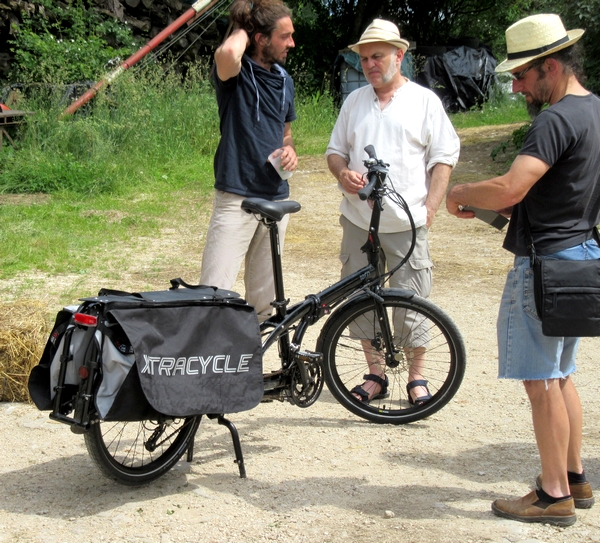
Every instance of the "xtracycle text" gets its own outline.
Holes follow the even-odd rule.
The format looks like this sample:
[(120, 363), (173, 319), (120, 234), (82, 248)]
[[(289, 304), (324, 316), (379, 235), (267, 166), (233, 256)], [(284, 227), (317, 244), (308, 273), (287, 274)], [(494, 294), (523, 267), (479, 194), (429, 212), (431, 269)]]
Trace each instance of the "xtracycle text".
[(150, 375), (159, 375), (174, 376), (178, 374), (185, 375), (194, 375), (212, 373), (216, 374), (229, 373), (239, 373), (250, 371), (248, 365), (253, 356), (252, 354), (241, 354), (237, 362), (231, 359), (231, 355), (213, 355), (205, 357), (200, 356), (184, 357), (161, 357), (151, 356), (144, 354), (143, 357), (145, 364), (141, 373), (147, 373)]

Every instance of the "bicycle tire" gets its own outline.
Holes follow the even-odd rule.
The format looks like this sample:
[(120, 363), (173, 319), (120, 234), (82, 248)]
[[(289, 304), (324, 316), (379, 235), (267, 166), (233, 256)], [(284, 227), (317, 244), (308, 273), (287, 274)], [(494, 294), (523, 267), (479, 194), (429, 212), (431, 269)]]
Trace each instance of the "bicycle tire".
[[(166, 427), (157, 421), (125, 422), (110, 422), (98, 421), (93, 423), (89, 431), (84, 434), (85, 443), (90, 456), (103, 475), (126, 485), (135, 486), (145, 484), (160, 477), (175, 465), (191, 444), (200, 423), (201, 416), (166, 419)], [(155, 433), (160, 436), (154, 450), (150, 452), (146, 446)]]
[[(325, 379), (330, 392), (341, 405), (358, 416), (376, 423), (405, 424), (425, 418), (440, 410), (452, 399), (460, 387), (466, 367), (466, 352), (460, 332), (449, 316), (431, 302), (415, 295), (407, 295), (398, 290), (386, 289), (379, 293), (391, 323), (392, 316), (396, 315), (396, 323), (402, 322), (404, 328), (394, 340), (396, 352), (392, 367), (388, 364), (385, 368), (385, 373), (389, 381), (388, 396), (365, 403), (357, 399), (351, 390), (364, 382), (364, 374), (369, 373), (365, 355), (364, 344), (371, 343), (373, 353), (382, 353), (384, 348), (373, 319), (376, 301), (373, 296), (365, 295), (349, 301), (331, 316), (324, 326), (320, 339)], [(421, 405), (409, 404), (406, 387), (410, 363), (408, 357), (412, 348), (406, 345), (410, 336), (414, 346), (425, 329), (429, 330), (422, 375), (427, 380), (432, 399)], [(405, 324), (408, 320), (414, 320), (417, 315), (422, 321), (418, 330)]]

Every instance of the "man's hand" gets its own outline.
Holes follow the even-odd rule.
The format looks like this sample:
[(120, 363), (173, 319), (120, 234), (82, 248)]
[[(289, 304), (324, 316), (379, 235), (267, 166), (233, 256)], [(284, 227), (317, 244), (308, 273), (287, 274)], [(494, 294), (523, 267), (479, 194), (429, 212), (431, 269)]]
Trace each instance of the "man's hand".
[(449, 213), (458, 217), (459, 218), (471, 219), (475, 217), (475, 213), (472, 211), (463, 211), (463, 206), (457, 198), (457, 194), (460, 190), (461, 185), (455, 185), (448, 193), (446, 196), (446, 207)]
[(285, 145), (282, 149), (280, 155), (282, 168), (286, 171), (293, 171), (297, 168), (298, 162), (296, 152), (293, 146), (289, 145)]
[(340, 172), (338, 180), (342, 187), (347, 193), (351, 194), (355, 194), (366, 185), (366, 181), (360, 173), (351, 170), (346, 168)]
[(366, 181), (361, 174), (348, 168), (348, 163), (344, 157), (336, 154), (331, 154), (327, 156), (328, 166), (331, 172), (340, 184), (344, 191), (350, 194), (355, 194), (366, 185)]

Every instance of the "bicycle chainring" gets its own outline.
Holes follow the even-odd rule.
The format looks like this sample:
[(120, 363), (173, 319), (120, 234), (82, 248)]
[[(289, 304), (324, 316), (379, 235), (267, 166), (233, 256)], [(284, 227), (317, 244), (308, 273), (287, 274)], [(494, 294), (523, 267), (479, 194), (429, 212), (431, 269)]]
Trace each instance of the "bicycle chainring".
[[(297, 406), (305, 408), (311, 406), (319, 397), (324, 385), (322, 367), (320, 361), (316, 360), (311, 360), (307, 361), (298, 361), (291, 370), (289, 395), (290, 393), (290, 401)], [(298, 364), (303, 364), (309, 380), (305, 386), (302, 382), (301, 372)]]

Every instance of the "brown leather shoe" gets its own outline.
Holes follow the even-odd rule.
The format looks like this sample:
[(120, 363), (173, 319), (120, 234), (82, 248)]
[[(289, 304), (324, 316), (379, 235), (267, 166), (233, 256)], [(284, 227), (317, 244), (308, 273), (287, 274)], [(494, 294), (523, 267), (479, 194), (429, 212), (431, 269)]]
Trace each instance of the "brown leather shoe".
[[(595, 500), (589, 481), (584, 483), (569, 483), (570, 492), (574, 500), (575, 508), (582, 509), (587, 509), (593, 507)], [(542, 477), (540, 473), (536, 480), (537, 489), (542, 489)]]
[(527, 523), (539, 522), (559, 526), (569, 526), (574, 524), (577, 519), (575, 512), (574, 501), (572, 498), (564, 500), (554, 504), (549, 504), (539, 501), (536, 490), (519, 499), (513, 500), (497, 499), (492, 504), (492, 512), (498, 516)]

